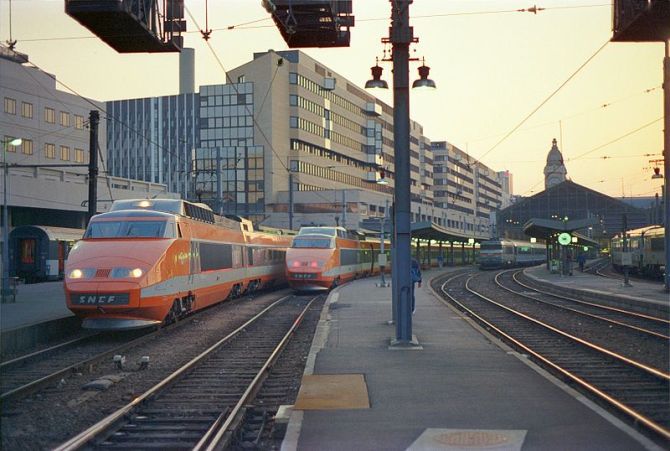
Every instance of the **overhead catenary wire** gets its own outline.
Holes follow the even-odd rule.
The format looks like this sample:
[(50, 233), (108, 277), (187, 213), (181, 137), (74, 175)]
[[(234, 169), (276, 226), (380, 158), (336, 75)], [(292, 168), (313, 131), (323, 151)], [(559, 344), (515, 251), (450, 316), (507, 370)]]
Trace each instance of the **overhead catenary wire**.
[(585, 67), (606, 47), (610, 40), (607, 40), (583, 63), (562, 83), (553, 91), (536, 107), (528, 114), (514, 127), (490, 148), (481, 155), (476, 158), (474, 162), (480, 162), (489, 154), (494, 150), (515, 132), (531, 117), (538, 111), (566, 85)]

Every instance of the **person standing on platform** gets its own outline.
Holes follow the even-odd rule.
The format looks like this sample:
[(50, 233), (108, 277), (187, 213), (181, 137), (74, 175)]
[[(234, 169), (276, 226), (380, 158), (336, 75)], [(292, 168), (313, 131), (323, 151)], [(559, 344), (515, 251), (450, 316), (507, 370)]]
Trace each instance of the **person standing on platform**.
[(584, 253), (580, 253), (577, 258), (577, 263), (578, 261), (580, 271), (583, 272), (586, 259), (586, 255)]
[(573, 275), (572, 267), (573, 263), (573, 255), (572, 250), (568, 248), (566, 252), (566, 261), (567, 265), (566, 269), (569, 276)]
[(421, 287), (422, 281), (421, 269), (419, 263), (416, 258), (412, 258), (410, 270), (411, 270), (412, 290), (411, 294), (412, 296), (412, 313), (414, 314), (416, 309), (415, 290), (415, 284), (418, 283), (418, 287)]
[(444, 265), (444, 257), (442, 253), (439, 253), (437, 257), (437, 260), (439, 268), (442, 268)]

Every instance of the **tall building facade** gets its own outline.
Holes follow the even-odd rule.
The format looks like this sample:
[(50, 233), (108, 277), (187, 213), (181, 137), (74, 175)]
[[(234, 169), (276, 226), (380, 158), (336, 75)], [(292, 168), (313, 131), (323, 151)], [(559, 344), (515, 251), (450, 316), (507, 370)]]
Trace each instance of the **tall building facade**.
[[(107, 102), (109, 162), (114, 174), (164, 183), (190, 200), (207, 203), (218, 213), (243, 216), (268, 226), (298, 229), (301, 225), (322, 224), (358, 228), (361, 220), (387, 216), (393, 201), (395, 174), (392, 107), (371, 95), (328, 67), (297, 50), (255, 53), (252, 60), (228, 72), (226, 84), (201, 86), (198, 93), (152, 98)], [(496, 172), (478, 163), (470, 165), (466, 153), (446, 143), (432, 143), (419, 123), (410, 120), (411, 221), (431, 221), (443, 227), (482, 237), (490, 230), (489, 214), (500, 201), (500, 185)], [(438, 177), (441, 183), (453, 185), (450, 194), (437, 186)], [(438, 150), (442, 163), (434, 154)]]
[(106, 102), (106, 139), (109, 169), (112, 175), (125, 178), (142, 180), (147, 182), (165, 184), (168, 191), (179, 193), (185, 198), (190, 197), (193, 184), (193, 175), (191, 162), (199, 141), (199, 116), (200, 102), (199, 95), (194, 93), (148, 98), (121, 100)]
[(495, 211), (502, 206), (503, 190), (498, 172), (475, 160), (462, 150), (446, 141), (432, 142), (432, 149), (434, 156), (434, 189), (435, 204), (446, 212), (446, 227), (481, 238), (490, 236), (492, 232), (492, 222)]
[[(236, 183), (236, 192), (227, 195), (242, 200), (263, 185), (263, 203), (257, 196), (245, 204), (238, 201), (238, 212), (262, 214), (267, 225), (296, 228), (305, 224), (338, 224), (355, 229), (361, 219), (385, 215), (392, 198), (395, 176), (395, 162), (393, 150), (393, 111), (391, 107), (370, 95), (340, 75), (300, 51), (269, 52), (255, 54), (253, 60), (229, 72), (230, 88), (246, 101), (245, 105), (235, 105), (238, 112), (238, 124), (243, 122), (247, 129), (242, 132), (247, 146), (257, 155), (261, 148), (264, 156), (263, 162), (243, 158), (237, 164), (253, 165), (255, 170), (263, 168), (263, 181), (256, 179), (249, 169), (232, 171), (220, 178), (226, 181), (230, 175), (249, 177), (244, 183)], [(412, 212), (415, 218), (433, 216), (426, 207), (432, 207), (432, 152), (420, 124), (412, 121), (410, 143)], [(220, 139), (201, 143), (201, 148), (227, 148), (228, 143)], [(238, 146), (236, 156), (245, 151)], [(223, 169), (228, 163), (221, 163), (219, 167)]]

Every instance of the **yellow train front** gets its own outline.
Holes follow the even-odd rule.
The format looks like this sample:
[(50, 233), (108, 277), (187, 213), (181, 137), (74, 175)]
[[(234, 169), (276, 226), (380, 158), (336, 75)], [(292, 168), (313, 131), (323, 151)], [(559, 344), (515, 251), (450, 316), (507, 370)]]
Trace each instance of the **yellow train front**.
[(369, 272), (372, 260), (371, 251), (362, 249), (361, 242), (342, 227), (303, 227), (293, 241), (291, 248), (287, 249), (286, 260), (286, 277), (291, 288), (300, 291), (320, 291), (332, 289), (340, 284), (361, 276)]

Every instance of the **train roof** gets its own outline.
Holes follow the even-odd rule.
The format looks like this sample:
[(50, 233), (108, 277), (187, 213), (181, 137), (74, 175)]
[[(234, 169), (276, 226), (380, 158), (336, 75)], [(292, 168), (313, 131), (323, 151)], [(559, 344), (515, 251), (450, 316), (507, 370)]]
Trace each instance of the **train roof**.
[[(628, 237), (646, 236), (655, 235), (662, 235), (664, 232), (664, 226), (660, 225), (652, 225), (636, 229), (630, 230), (626, 233)], [(619, 232), (619, 233), (615, 234), (614, 238), (621, 238), (623, 233)]]
[(28, 235), (37, 233), (41, 233), (47, 236), (50, 241), (76, 241), (82, 239), (84, 233), (84, 229), (80, 229), (60, 227), (36, 225), (25, 225), (23, 226), (18, 226), (13, 229), (10, 234), (13, 237)]
[(529, 241), (517, 240), (508, 239), (502, 238), (496, 238), (488, 240), (480, 242), (480, 245), (491, 244), (496, 244), (500, 243), (509, 245), (520, 246), (532, 246), (539, 247), (537, 246), (543, 247), (546, 245), (542, 243), (533, 243)]

